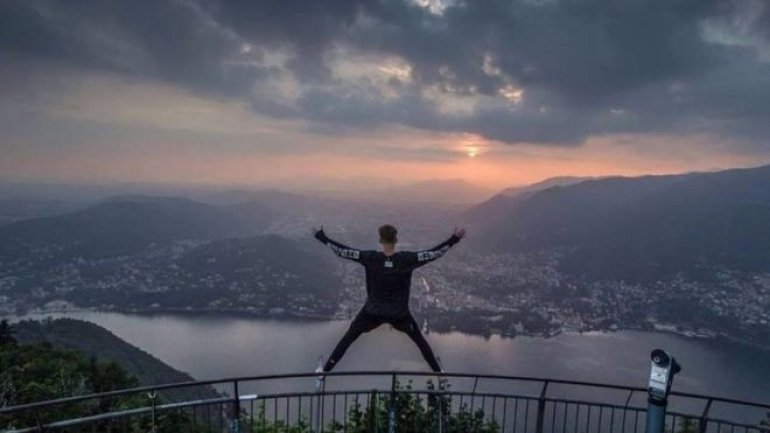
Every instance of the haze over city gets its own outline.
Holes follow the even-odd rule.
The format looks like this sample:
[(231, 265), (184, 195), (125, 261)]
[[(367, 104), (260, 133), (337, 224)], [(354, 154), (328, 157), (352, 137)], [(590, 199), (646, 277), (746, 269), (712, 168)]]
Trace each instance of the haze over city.
[(440, 0), (278, 2), (167, 0), (149, 2), (32, 0), (3, 2), (0, 6), (0, 179), (81, 183), (144, 182), (200, 183), (297, 188), (361, 188), (435, 179), (460, 179), (486, 188), (499, 189), (563, 175), (590, 176), (676, 173), (762, 165), (770, 161), (769, 122), (762, 122), (770, 112), (770, 5), (762, 0), (734, 1), (709, 0), (591, 1), (520, 0), (515, 2)]

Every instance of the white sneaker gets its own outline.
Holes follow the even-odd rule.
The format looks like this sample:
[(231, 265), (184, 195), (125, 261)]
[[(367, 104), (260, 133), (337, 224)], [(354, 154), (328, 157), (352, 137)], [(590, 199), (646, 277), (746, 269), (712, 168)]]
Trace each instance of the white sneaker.
[(325, 373), (322, 368), (318, 367), (315, 371), (315, 373), (319, 373), (317, 377), (316, 378), (315, 384), (316, 392), (318, 392), (322, 391), (326, 376)]
[(323, 357), (319, 357), (318, 365), (314, 372), (319, 374), (316, 378), (315, 384), (316, 392), (321, 392), (324, 387), (326, 375), (323, 369)]

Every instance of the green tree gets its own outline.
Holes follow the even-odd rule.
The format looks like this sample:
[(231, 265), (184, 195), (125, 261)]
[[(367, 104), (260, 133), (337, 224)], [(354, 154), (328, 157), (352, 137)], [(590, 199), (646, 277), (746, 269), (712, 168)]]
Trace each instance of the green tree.
[[(391, 418), (396, 423), (395, 430), (400, 433), (420, 433), (438, 431), (439, 423), (442, 423), (442, 431), (449, 433), (466, 433), (470, 431), (481, 433), (498, 433), (502, 429), (495, 419), (491, 419), (481, 410), (470, 410), (466, 404), (453, 414), (450, 409), (452, 401), (448, 393), (441, 393), (449, 387), (444, 382), (439, 390), (433, 382), (428, 381), (428, 397), (423, 393), (413, 392), (411, 382), (404, 385), (396, 384), (395, 393), (372, 390), (363, 402), (352, 404), (348, 409), (343, 423), (336, 419), (325, 424), (323, 431), (334, 433), (388, 433)], [(321, 427), (313, 428), (313, 424), (304, 413), (294, 423), (284, 419), (270, 420), (270, 416), (266, 412), (266, 403), (263, 399), (253, 414), (244, 414), (241, 419), (241, 431), (253, 433), (309, 433)]]
[(16, 345), (17, 341), (13, 335), (14, 331), (13, 326), (10, 325), (7, 319), (3, 319), (0, 323), (0, 346), (5, 345)]
[[(411, 382), (404, 385), (396, 384), (395, 393), (372, 391), (369, 395), (366, 408), (362, 409), (358, 404), (349, 410), (347, 417), (347, 431), (355, 433), (384, 433), (388, 431), (391, 417), (396, 424), (396, 432), (417, 433), (428, 431), (438, 431), (439, 422), (443, 425), (442, 431), (449, 433), (464, 433), (470, 431), (482, 433), (496, 433), (500, 431), (500, 427), (496, 420), (488, 418), (481, 409), (473, 411), (464, 405), (455, 413), (451, 413), (452, 401), (450, 394), (440, 392), (449, 388), (447, 382), (438, 387), (431, 381), (427, 382), (428, 397), (423, 398), (420, 393), (413, 393)], [(343, 431), (342, 426), (330, 425), (329, 430), (335, 432)]]
[[(136, 378), (132, 377), (116, 363), (100, 363), (94, 358), (86, 358), (80, 352), (56, 349), (46, 342), (31, 345), (7, 344), (0, 345), (0, 364), (4, 367), (0, 372), (0, 407), (24, 404), (72, 396), (104, 392), (135, 387), (139, 384)], [(145, 407), (150, 404), (144, 395), (129, 395), (120, 397), (104, 398), (69, 404), (52, 406), (39, 410), (40, 421), (44, 424), (56, 421)], [(157, 432), (207, 433), (216, 431), (212, 426), (196, 423), (187, 413), (176, 411), (162, 411), (157, 414)], [(81, 429), (71, 429), (67, 431), (109, 431), (113, 433), (144, 433), (151, 430), (151, 417), (145, 414), (125, 419), (104, 420), (86, 425)], [(0, 431), (35, 426), (37, 422), (36, 414), (25, 411), (0, 416)]]
[(311, 433), (310, 423), (306, 416), (302, 416), (290, 426), (288, 420), (275, 420), (271, 421), (267, 420), (266, 407), (264, 400), (259, 403), (257, 412), (251, 416), (243, 416), (241, 419), (241, 431), (253, 433)]

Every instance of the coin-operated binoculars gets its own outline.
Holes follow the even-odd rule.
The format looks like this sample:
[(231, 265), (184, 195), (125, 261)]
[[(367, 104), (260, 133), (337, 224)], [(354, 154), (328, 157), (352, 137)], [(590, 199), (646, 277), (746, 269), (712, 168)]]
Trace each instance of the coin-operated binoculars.
[(681, 371), (681, 367), (669, 353), (662, 349), (656, 349), (651, 352), (651, 367), (648, 386), (648, 406), (646, 424), (646, 433), (663, 433), (666, 410), (668, 401), (667, 398), (671, 388), (674, 375)]

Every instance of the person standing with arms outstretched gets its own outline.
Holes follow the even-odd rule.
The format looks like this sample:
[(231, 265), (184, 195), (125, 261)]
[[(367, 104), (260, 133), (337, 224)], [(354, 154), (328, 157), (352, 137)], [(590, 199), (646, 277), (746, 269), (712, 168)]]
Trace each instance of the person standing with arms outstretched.
[[(396, 330), (406, 333), (417, 346), (433, 371), (440, 372), (441, 368), (432, 350), (423, 336), (409, 309), (409, 299), (412, 273), (415, 269), (441, 257), (465, 236), (465, 228), (456, 228), (450, 238), (430, 249), (416, 252), (406, 251), (396, 251), (397, 231), (394, 226), (387, 224), (379, 228), (381, 251), (363, 251), (348, 247), (329, 238), (321, 228), (312, 230), (315, 238), (329, 247), (337, 256), (357, 262), (365, 267), (367, 298), (365, 304), (351, 323), (348, 330), (339, 342), (324, 365), (316, 370), (317, 374), (331, 371), (342, 357), (350, 345), (363, 333), (368, 332), (385, 323), (392, 325)], [(323, 380), (323, 376), (319, 376), (319, 380)]]

